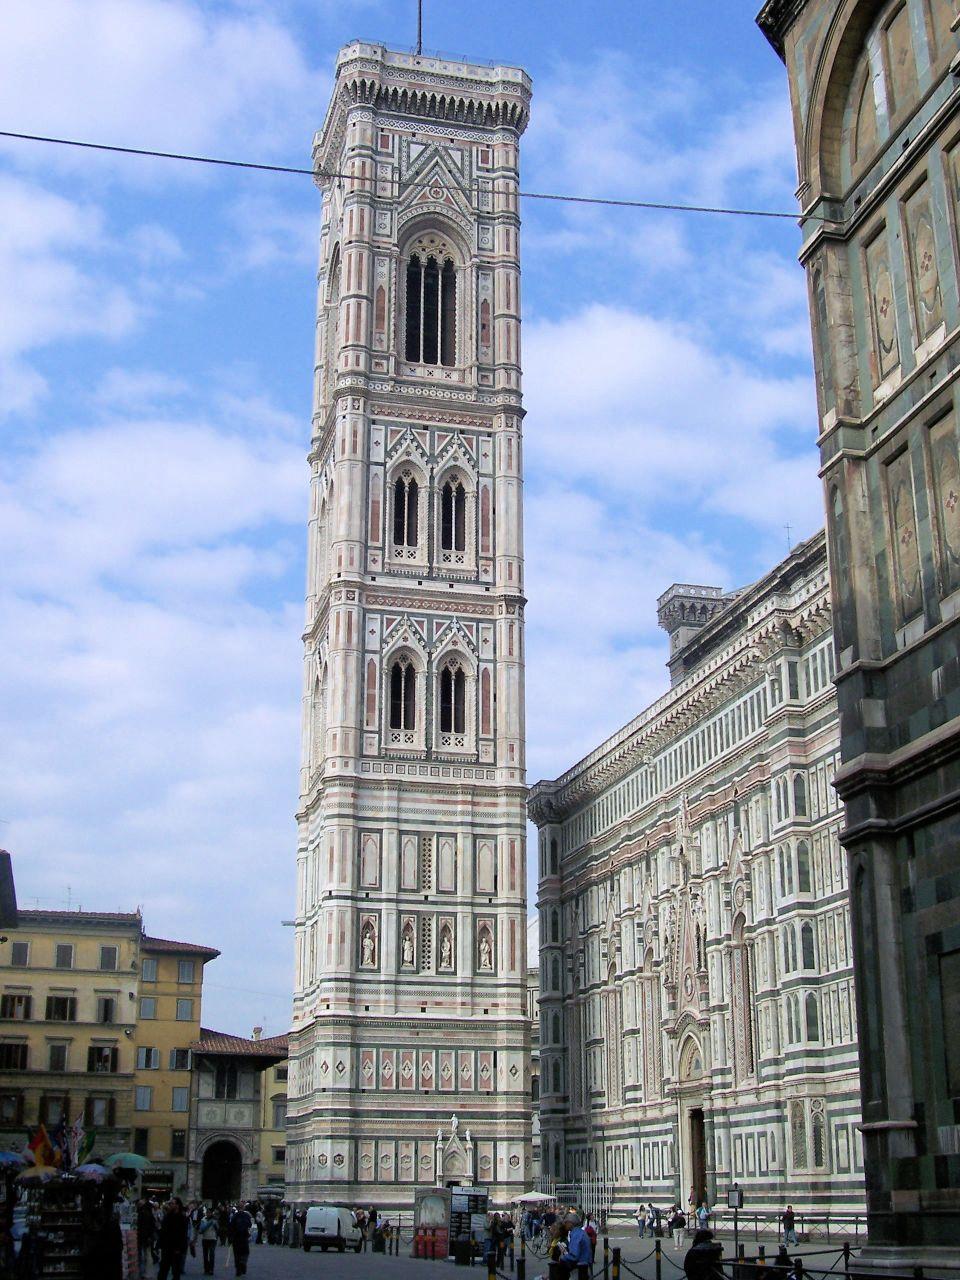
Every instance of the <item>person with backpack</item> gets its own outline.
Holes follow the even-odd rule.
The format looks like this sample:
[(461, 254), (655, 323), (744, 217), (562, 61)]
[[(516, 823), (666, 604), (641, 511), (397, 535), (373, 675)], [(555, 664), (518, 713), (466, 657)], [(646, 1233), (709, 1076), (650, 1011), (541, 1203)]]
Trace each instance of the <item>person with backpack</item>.
[(581, 1223), (579, 1216), (575, 1213), (567, 1214), (569, 1230), (566, 1247), (560, 1260), (568, 1269), (569, 1276), (576, 1270), (578, 1280), (589, 1280), (590, 1270), (592, 1262), (592, 1252), (589, 1238)]
[(591, 1263), (594, 1259), (596, 1254), (597, 1237), (597, 1232), (592, 1215), (587, 1213), (584, 1225), (584, 1230), (590, 1242), (591, 1248)]
[(250, 1235), (253, 1224), (253, 1219), (245, 1207), (241, 1204), (230, 1219), (230, 1240), (233, 1250), (236, 1274), (238, 1277), (246, 1274), (247, 1265), (250, 1249)]

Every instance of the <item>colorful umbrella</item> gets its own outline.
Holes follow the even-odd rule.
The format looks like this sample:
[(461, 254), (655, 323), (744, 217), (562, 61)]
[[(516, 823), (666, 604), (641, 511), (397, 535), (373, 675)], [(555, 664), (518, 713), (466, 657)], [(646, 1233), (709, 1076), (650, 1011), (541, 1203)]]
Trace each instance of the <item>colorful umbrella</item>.
[(17, 1176), (17, 1181), (26, 1181), (30, 1180), (43, 1181), (47, 1181), (59, 1176), (59, 1170), (51, 1166), (40, 1165), (25, 1169)]
[(104, 1165), (112, 1169), (119, 1168), (135, 1169), (141, 1171), (151, 1167), (151, 1161), (145, 1157), (131, 1152), (120, 1152), (109, 1156), (103, 1161)]
[(87, 1163), (77, 1166), (73, 1171), (76, 1176), (89, 1180), (96, 1181), (101, 1181), (107, 1177), (112, 1176), (111, 1170), (100, 1164), (95, 1163)]

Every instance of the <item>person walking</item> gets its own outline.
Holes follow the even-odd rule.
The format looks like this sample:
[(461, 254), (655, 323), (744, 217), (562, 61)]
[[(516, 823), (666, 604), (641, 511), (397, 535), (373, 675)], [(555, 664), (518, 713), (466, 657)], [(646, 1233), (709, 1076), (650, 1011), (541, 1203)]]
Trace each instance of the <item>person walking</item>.
[(795, 1216), (792, 1205), (788, 1204), (781, 1217), (784, 1236), (784, 1244), (798, 1245), (798, 1240), (796, 1228)]
[(571, 1276), (575, 1270), (579, 1280), (589, 1280), (592, 1257), (592, 1251), (589, 1238), (582, 1226), (579, 1216), (575, 1212), (567, 1215), (569, 1230), (566, 1248), (560, 1259), (567, 1267)]
[(236, 1273), (238, 1277), (246, 1274), (250, 1248), (250, 1235), (253, 1224), (253, 1220), (250, 1214), (244, 1206), (240, 1204), (230, 1220), (230, 1242), (233, 1250)]
[(696, 1231), (692, 1246), (685, 1255), (683, 1267), (687, 1280), (724, 1280), (721, 1268), (722, 1246), (713, 1240), (713, 1234), (710, 1230), (701, 1228)]
[(215, 1272), (215, 1255), (219, 1237), (219, 1226), (217, 1217), (211, 1204), (209, 1209), (203, 1216), (200, 1223), (200, 1235), (203, 1259), (204, 1275), (213, 1276)]
[(189, 1223), (181, 1200), (176, 1196), (168, 1203), (159, 1229), (158, 1238), (160, 1257), (157, 1280), (181, 1280), (189, 1239)]
[(221, 1246), (225, 1246), (227, 1244), (229, 1229), (229, 1211), (225, 1203), (221, 1202), (217, 1211), (218, 1231), (218, 1241)]

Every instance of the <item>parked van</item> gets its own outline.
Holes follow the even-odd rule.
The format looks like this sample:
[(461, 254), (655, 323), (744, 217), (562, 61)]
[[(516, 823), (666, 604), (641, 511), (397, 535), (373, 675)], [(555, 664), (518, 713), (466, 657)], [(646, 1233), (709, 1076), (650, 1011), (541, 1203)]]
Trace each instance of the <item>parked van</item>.
[(306, 1213), (303, 1238), (303, 1249), (309, 1252), (312, 1246), (318, 1245), (324, 1252), (333, 1246), (342, 1252), (348, 1247), (359, 1253), (362, 1247), (362, 1234), (356, 1222), (353, 1212), (348, 1208), (322, 1204), (309, 1207)]

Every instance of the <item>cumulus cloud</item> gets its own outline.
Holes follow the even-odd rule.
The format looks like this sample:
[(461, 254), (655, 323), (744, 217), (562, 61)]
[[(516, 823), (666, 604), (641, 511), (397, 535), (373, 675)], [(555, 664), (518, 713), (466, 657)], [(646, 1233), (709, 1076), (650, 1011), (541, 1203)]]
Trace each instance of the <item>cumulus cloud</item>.
[[(259, 437), (190, 404), (181, 415), (117, 418), (129, 390), (113, 375), (110, 420), (83, 422), (7, 462), (0, 477), (0, 646), (4, 653), (6, 739), (12, 746), (4, 770), (5, 812), (16, 813), (9, 841), (26, 860), (29, 884), (72, 893), (89, 907), (114, 908), (144, 902), (149, 929), (216, 945), (232, 953), (231, 967), (251, 988), (289, 989), (289, 958), (278, 923), (292, 904), (291, 854), (297, 779), (301, 530), (306, 513), (303, 464), (297, 444), (266, 429)], [(242, 1001), (277, 1031), (286, 1025), (286, 1001)], [(252, 921), (275, 939), (273, 948), (243, 966)], [(138, 378), (160, 400), (164, 378)]]

